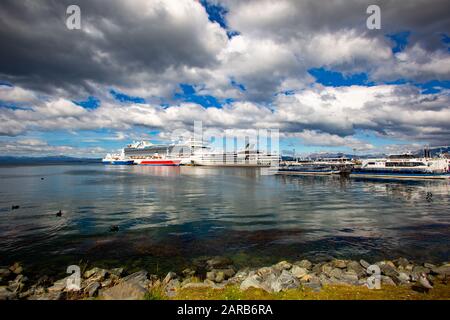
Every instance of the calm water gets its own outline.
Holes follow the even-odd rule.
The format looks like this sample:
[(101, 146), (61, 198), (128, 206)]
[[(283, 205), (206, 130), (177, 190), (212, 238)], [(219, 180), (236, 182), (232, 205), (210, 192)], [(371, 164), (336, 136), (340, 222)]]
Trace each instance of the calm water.
[[(187, 167), (178, 168), (164, 167), (81, 165), (0, 167), (0, 266), (21, 260), (32, 269), (42, 272), (64, 272), (66, 266), (82, 260), (107, 266), (125, 265), (129, 268), (145, 268), (156, 273), (169, 269), (178, 270), (190, 264), (195, 258), (213, 255), (228, 255), (239, 265), (261, 265), (283, 259), (309, 258), (315, 261), (332, 257), (378, 259), (403, 256), (420, 261), (449, 261), (450, 225), (450, 183), (445, 181), (403, 182), (347, 179), (338, 177), (300, 177), (260, 176), (255, 169)], [(120, 229), (118, 233), (109, 233), (110, 225), (119, 225)], [(21, 205), (19, 210), (11, 210), (12, 204)], [(55, 217), (58, 210), (63, 210), (63, 217)]]

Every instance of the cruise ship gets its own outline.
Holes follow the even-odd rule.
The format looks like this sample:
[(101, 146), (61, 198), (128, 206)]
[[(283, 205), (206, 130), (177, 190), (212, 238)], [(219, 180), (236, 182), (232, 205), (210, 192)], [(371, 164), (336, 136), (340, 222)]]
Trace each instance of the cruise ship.
[(231, 152), (215, 151), (208, 148), (195, 152), (192, 157), (192, 165), (203, 166), (228, 167), (263, 167), (278, 166), (281, 157), (275, 153), (271, 153), (255, 149), (253, 144), (247, 144), (244, 149)]
[(402, 155), (392, 155), (387, 158), (373, 159), (368, 159), (362, 160), (361, 165), (355, 166), (351, 172), (351, 176), (356, 177), (378, 178), (389, 179), (445, 179), (450, 178), (449, 160), (445, 158), (434, 158), (428, 157), (418, 158), (409, 154), (404, 154)]
[(168, 166), (175, 166), (192, 164), (192, 159), (193, 154), (207, 148), (202, 143), (191, 139), (182, 143), (162, 144), (153, 144), (147, 141), (134, 142), (125, 147), (123, 151), (125, 158), (130, 159), (136, 164), (141, 165)]
[(194, 139), (190, 139), (181, 143), (163, 144), (155, 144), (145, 141), (134, 142), (126, 146), (122, 151), (120, 155), (108, 155), (102, 161), (106, 163), (116, 164), (111, 162), (112, 158), (116, 162), (120, 160), (125, 164), (149, 165), (160, 166), (175, 166), (184, 165), (207, 166), (258, 167), (265, 167), (279, 164), (279, 155), (256, 150), (253, 146), (248, 144), (243, 150), (232, 152), (215, 151), (209, 146), (205, 145), (202, 141), (198, 141)]

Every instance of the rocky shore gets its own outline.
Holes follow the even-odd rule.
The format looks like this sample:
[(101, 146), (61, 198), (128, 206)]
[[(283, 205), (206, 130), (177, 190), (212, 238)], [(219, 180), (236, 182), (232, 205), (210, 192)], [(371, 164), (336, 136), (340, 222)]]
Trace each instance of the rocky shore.
[(128, 274), (123, 268), (107, 269), (94, 267), (81, 269), (80, 288), (70, 288), (68, 278), (53, 280), (46, 275), (32, 282), (20, 263), (5, 267), (0, 267), (0, 300), (24, 299), (37, 300), (118, 299), (175, 299), (190, 290), (197, 294), (203, 290), (221, 291), (231, 287), (240, 292), (251, 290), (259, 290), (269, 295), (297, 290), (319, 293), (329, 286), (344, 286), (348, 289), (368, 287), (368, 279), (372, 274), (369, 270), (375, 268), (380, 270), (380, 287), (398, 288), (425, 295), (434, 291), (436, 286), (449, 288), (450, 272), (450, 263), (433, 264), (429, 263), (416, 264), (404, 258), (374, 262), (335, 259), (327, 262), (313, 263), (307, 260), (292, 262), (282, 261), (274, 265), (254, 269), (246, 268), (238, 270), (230, 259), (223, 257), (214, 257), (196, 260), (192, 266), (178, 273), (170, 272), (163, 277), (151, 274), (144, 270)]

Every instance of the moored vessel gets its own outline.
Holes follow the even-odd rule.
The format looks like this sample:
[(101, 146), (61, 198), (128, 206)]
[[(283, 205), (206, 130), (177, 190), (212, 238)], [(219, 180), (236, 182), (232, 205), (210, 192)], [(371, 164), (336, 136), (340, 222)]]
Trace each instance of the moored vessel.
[(446, 179), (450, 178), (448, 159), (442, 158), (418, 158), (409, 154), (404, 154), (402, 155), (392, 155), (387, 158), (373, 159), (368, 159), (362, 160), (361, 165), (355, 166), (352, 170), (350, 175), (353, 177), (378, 178), (387, 179)]
[(125, 157), (123, 151), (119, 154), (108, 154), (102, 159), (102, 163), (104, 164), (117, 165), (133, 165), (134, 163), (134, 161)]

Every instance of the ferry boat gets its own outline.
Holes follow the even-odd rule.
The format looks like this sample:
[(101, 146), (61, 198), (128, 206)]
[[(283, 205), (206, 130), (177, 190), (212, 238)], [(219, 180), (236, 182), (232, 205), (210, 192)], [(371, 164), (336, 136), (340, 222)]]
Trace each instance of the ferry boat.
[(384, 179), (445, 179), (450, 178), (449, 167), (449, 163), (448, 159), (442, 158), (427, 158), (429, 157), (418, 158), (409, 154), (404, 154), (402, 155), (392, 155), (387, 158), (373, 159), (368, 159), (362, 160), (361, 165), (356, 166), (351, 170), (351, 177), (383, 178)]
[(295, 161), (286, 161), (282, 163), (278, 170), (278, 174), (299, 175), (327, 175), (336, 174), (349, 173), (355, 164), (352, 159), (344, 157), (337, 157), (333, 158), (328, 158), (306, 159), (298, 159)]

